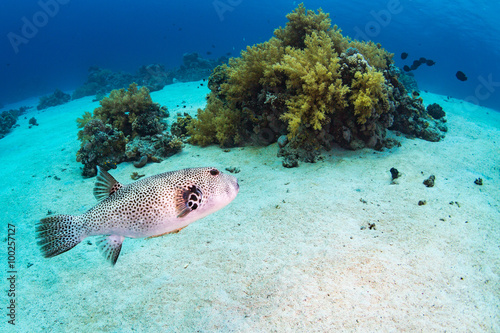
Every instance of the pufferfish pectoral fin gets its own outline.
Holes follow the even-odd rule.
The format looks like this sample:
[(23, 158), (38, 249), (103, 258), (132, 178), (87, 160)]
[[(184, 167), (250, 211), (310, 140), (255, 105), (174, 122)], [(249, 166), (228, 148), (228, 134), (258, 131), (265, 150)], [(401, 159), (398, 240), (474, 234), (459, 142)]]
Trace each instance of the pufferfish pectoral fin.
[(112, 265), (115, 265), (119, 256), (121, 249), (123, 241), (125, 237), (116, 235), (107, 235), (99, 238), (96, 243), (102, 253), (106, 259), (110, 261)]
[(178, 187), (175, 196), (176, 204), (177, 218), (181, 218), (184, 217), (194, 210), (198, 209), (202, 201), (202, 193), (200, 189), (195, 185), (191, 185), (186, 187)]
[(96, 177), (96, 182), (93, 191), (94, 196), (98, 201), (102, 201), (118, 190), (124, 186), (118, 182), (115, 178), (101, 167), (97, 166), (98, 173)]

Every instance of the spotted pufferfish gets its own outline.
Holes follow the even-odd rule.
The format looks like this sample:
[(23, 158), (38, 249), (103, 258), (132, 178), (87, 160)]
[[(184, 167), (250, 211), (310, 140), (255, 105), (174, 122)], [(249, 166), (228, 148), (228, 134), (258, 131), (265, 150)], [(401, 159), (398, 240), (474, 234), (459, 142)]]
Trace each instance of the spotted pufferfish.
[(168, 172), (144, 178), (127, 185), (122, 185), (106, 171), (99, 167), (93, 194), (99, 203), (82, 215), (60, 215), (43, 218), (36, 224), (36, 236), (43, 256), (47, 258), (53, 257), (72, 249), (88, 236), (100, 236), (97, 242), (98, 247), (112, 265), (116, 264), (125, 238), (155, 237), (178, 231), (189, 224), (225, 207), (235, 198), (239, 190), (238, 180), (233, 176), (223, 173), (213, 167), (191, 168)]

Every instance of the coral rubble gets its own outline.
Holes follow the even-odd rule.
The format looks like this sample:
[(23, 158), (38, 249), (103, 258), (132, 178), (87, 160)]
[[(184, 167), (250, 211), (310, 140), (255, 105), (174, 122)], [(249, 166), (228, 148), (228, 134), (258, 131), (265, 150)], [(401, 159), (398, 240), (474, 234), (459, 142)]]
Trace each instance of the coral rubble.
[(295, 159), (315, 162), (321, 149), (328, 149), (335, 143), (345, 148), (356, 149), (367, 147), (377, 149), (394, 146), (395, 142), (386, 138), (386, 130), (392, 128), (410, 135), (433, 141), (441, 140), (446, 129), (444, 118), (437, 120), (429, 116), (421, 100), (410, 97), (398, 79), (401, 71), (393, 65), (392, 54), (373, 42), (362, 42), (345, 37), (337, 26), (332, 26), (328, 13), (306, 10), (301, 3), (293, 12), (287, 15), (288, 21), (285, 27), (276, 29), (273, 38), (266, 42), (249, 47), (241, 53), (241, 57), (230, 59), (227, 65), (218, 66), (209, 78), (210, 92), (205, 110), (199, 109), (197, 119), (193, 119), (188, 128), (192, 143), (203, 145), (214, 143), (224, 146), (273, 143), (286, 134), (287, 140), (281, 139), (279, 155), (284, 157), (287, 166), (297, 166)]
[(108, 97), (103, 98), (100, 102), (100, 107), (96, 108), (92, 113), (86, 111), (82, 117), (77, 119), (78, 127), (82, 129), (78, 133), (78, 137), (81, 142), (81, 147), (77, 153), (77, 161), (84, 163), (83, 174), (86, 178), (96, 175), (96, 166), (99, 165), (104, 167), (111, 168), (124, 161), (135, 161), (137, 166), (141, 167), (149, 161), (158, 162), (164, 158), (174, 154), (182, 149), (182, 142), (177, 138), (167, 133), (165, 119), (168, 115), (167, 109), (153, 102), (146, 87), (138, 88), (134, 82), (126, 89), (113, 90)]
[(35, 117), (31, 117), (33, 118), (30, 118), (28, 124), (29, 122), (29, 128), (32, 128), (32, 126), (39, 126)]
[(423, 184), (427, 187), (433, 187), (435, 183), (435, 178), (437, 178), (433, 175), (430, 175), (428, 178), (423, 181)]

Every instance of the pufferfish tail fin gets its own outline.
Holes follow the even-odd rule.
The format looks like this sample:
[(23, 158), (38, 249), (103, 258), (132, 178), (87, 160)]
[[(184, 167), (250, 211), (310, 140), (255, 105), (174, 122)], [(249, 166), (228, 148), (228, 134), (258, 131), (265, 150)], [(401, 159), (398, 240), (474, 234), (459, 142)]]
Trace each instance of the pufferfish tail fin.
[(40, 220), (36, 225), (36, 233), (37, 243), (40, 247), (42, 253), (45, 258), (50, 258), (63, 253), (71, 249), (81, 242), (85, 237), (83, 225), (79, 216), (67, 215), (58, 215), (56, 216), (51, 216)]

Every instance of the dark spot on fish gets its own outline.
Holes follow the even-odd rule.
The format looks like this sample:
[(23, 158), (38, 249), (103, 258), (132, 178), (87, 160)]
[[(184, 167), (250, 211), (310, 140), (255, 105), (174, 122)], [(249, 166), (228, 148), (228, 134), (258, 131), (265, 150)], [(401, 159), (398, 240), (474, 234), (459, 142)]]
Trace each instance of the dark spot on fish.
[(401, 52), (401, 59), (405, 60), (408, 56), (408, 53), (407, 52), (403, 52), (402, 54)]
[(468, 79), (466, 75), (461, 71), (457, 71), (456, 76), (458, 80), (462, 81), (466, 81)]

